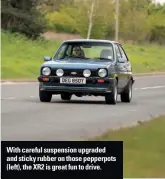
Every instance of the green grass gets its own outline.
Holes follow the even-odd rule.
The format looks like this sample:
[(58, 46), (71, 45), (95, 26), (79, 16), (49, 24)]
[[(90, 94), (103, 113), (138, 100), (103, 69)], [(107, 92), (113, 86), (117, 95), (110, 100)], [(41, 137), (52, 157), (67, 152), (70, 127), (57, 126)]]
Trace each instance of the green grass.
[(165, 46), (162, 46), (154, 44), (136, 45), (124, 44), (123, 46), (128, 54), (128, 56), (132, 64), (133, 71), (137, 73), (156, 72), (165, 72)]
[(100, 137), (95, 138), (94, 140), (112, 141), (119, 140), (124, 142), (124, 177), (127, 178), (164, 178), (165, 176), (165, 116), (161, 116), (161, 117), (156, 118), (148, 122), (146, 122), (136, 127), (121, 129), (120, 130), (107, 132), (107, 133)]
[(43, 59), (44, 56), (48, 55), (52, 56), (55, 52), (57, 49), (58, 45), (60, 45), (60, 41), (47, 41), (42, 39), (35, 41), (30, 40), (21, 35), (6, 33), (2, 32), (1, 36), (2, 42), (2, 65), (1, 63), (2, 71), (2, 79), (32, 79), (36, 79), (39, 74), (39, 69), (41, 64), (44, 62)]
[[(35, 41), (30, 40), (21, 35), (17, 34), (10, 34), (12, 33), (2, 31), (1, 35), (2, 43), (2, 79), (30, 79), (36, 79), (39, 73), (40, 66), (43, 62), (43, 58), (45, 55), (52, 56), (55, 52), (60, 44), (60, 41), (47, 41), (42, 39)], [(152, 45), (134, 45), (124, 44), (124, 48), (125, 48), (129, 58), (132, 63), (133, 71), (134, 73), (145, 72), (165, 71), (165, 53), (164, 46)]]

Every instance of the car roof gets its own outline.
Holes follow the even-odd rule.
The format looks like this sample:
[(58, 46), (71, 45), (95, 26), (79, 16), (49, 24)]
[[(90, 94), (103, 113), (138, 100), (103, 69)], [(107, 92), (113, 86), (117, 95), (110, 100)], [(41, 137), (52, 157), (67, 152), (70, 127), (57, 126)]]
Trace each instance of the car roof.
[(121, 45), (122, 44), (116, 41), (107, 40), (95, 39), (74, 39), (72, 40), (66, 40), (62, 42), (65, 43), (74, 42), (72, 43), (77, 42), (95, 42), (108, 43), (114, 43), (112, 44), (116, 43)]

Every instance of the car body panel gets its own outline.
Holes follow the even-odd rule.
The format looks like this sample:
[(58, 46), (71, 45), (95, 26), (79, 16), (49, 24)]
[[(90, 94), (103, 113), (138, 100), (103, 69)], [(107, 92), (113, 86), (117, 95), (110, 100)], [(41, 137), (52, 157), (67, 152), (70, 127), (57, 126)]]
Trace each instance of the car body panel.
[[(119, 47), (122, 48), (123, 51), (126, 57), (124, 58), (126, 58), (124, 62), (123, 63), (119, 63), (118, 60), (117, 50), (118, 49), (114, 48), (116, 61), (116, 73), (117, 71), (119, 82), (118, 80), (119, 84), (118, 82), (119, 86), (117, 86), (121, 89), (125, 88), (129, 82), (131, 78), (133, 78), (131, 69), (131, 65), (127, 56), (126, 55), (126, 54), (121, 44), (117, 43), (114, 43), (114, 46), (117, 46), (119, 49)], [(120, 54), (121, 56), (121, 53)]]

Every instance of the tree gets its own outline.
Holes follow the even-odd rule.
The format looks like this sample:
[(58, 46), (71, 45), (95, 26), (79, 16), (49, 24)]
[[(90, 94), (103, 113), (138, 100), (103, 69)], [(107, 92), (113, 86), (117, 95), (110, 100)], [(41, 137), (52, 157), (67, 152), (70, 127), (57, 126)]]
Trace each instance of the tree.
[(39, 11), (37, 11), (35, 7), (36, 3), (34, 0), (2, 0), (2, 26), (0, 26), (4, 29), (10, 30), (12, 32), (19, 32), (24, 34), (28, 36), (28, 37), (35, 38), (39, 37), (40, 35), (44, 30), (44, 19), (41, 15)]
[(58, 11), (59, 13), (61, 6), (62, 5), (67, 5), (74, 4), (74, 0), (37, 0), (37, 6), (38, 8), (43, 14), (52, 13), (56, 11)]

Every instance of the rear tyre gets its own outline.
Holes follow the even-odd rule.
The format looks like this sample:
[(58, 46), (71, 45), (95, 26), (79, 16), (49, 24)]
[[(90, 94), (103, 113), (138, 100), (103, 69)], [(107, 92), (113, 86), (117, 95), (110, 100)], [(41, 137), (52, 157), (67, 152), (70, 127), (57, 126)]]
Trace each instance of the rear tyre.
[(118, 93), (117, 86), (117, 80), (115, 79), (112, 91), (112, 93), (108, 94), (105, 96), (105, 100), (106, 104), (111, 104), (115, 105), (117, 102), (117, 97)]
[(52, 98), (52, 94), (48, 92), (44, 91), (39, 91), (39, 97), (41, 102), (50, 102)]
[(72, 95), (68, 93), (62, 93), (61, 95), (61, 99), (64, 100), (71, 100)]
[(121, 96), (121, 102), (123, 102), (130, 103), (132, 99), (132, 83), (133, 85), (132, 81), (131, 79), (127, 87), (124, 92), (122, 92), (120, 96)]

